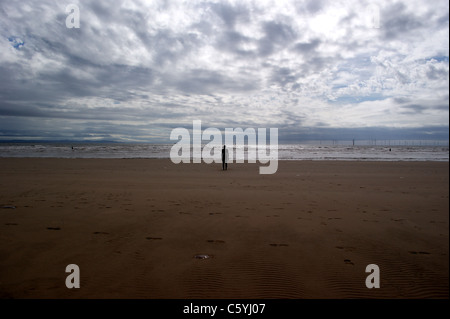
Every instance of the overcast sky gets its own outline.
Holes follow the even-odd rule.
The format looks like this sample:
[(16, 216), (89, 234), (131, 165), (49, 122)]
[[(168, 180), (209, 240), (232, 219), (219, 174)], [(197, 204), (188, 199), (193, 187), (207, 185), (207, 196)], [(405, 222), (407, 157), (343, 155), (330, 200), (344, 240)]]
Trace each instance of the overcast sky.
[[(177, 127), (192, 127), (192, 120), (202, 120), (203, 127), (279, 128), (280, 141), (327, 139), (448, 139), (449, 119), (449, 8), (447, 0), (399, 1), (182, 1), (45, 1), (12, 1), (0, 0), (0, 139), (106, 140), (148, 142), (168, 141), (171, 129)], [(66, 28), (66, 6), (75, 3), (80, 11), (80, 28)]]

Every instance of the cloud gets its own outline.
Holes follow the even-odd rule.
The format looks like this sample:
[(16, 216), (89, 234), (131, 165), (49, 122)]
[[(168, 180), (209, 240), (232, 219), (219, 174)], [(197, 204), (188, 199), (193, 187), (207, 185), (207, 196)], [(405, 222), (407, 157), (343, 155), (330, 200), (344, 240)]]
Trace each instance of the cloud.
[(296, 39), (296, 35), (293, 29), (287, 24), (279, 22), (270, 21), (262, 23), (262, 29), (265, 35), (258, 41), (259, 51), (259, 55), (265, 57), (272, 54), (276, 50), (281, 50), (285, 47), (289, 45)]
[(294, 47), (294, 49), (295, 51), (304, 55), (312, 55), (317, 52), (316, 51), (321, 42), (321, 40), (317, 38), (314, 39), (308, 42), (303, 42), (297, 43)]
[(321, 0), (310, 0), (306, 2), (306, 8), (308, 12), (313, 14), (318, 12), (322, 9), (323, 3), (323, 1)]
[(249, 13), (247, 8), (242, 4), (234, 6), (229, 3), (225, 2), (220, 2), (218, 3), (213, 3), (207, 4), (212, 10), (222, 21), (228, 28), (233, 29), (238, 21), (249, 21)]
[[(23, 0), (20, 4), (13, 2), (0, 2), (0, 132), (2, 137), (35, 136), (81, 138), (90, 134), (123, 140), (163, 139), (170, 127), (189, 126), (193, 119), (200, 119), (209, 125), (250, 127), (279, 127), (280, 136), (320, 136), (321, 132), (343, 133), (349, 130), (377, 128), (374, 132), (401, 130), (417, 136), (408, 130), (448, 126), (449, 61), (448, 56), (448, 7), (444, 1), (431, 3), (424, 0), (370, 3), (357, 1), (251, 1), (247, 2), (223, 1), (182, 2), (162, 1), (75, 1), (80, 9), (80, 29), (68, 29), (65, 25), (67, 2)], [(373, 24), (374, 15), (379, 13), (379, 28)]]
[(407, 6), (403, 3), (397, 2), (390, 5), (385, 8), (382, 13), (383, 21), (383, 31), (382, 35), (384, 39), (389, 40), (395, 39), (412, 33), (423, 26), (424, 21), (423, 17), (419, 17), (411, 12), (407, 12)]

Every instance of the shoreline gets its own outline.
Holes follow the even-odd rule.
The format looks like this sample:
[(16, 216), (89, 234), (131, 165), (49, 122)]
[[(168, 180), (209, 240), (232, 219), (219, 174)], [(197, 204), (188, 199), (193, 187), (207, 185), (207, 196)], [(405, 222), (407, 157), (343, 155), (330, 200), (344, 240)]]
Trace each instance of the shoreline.
[[(413, 161), (280, 160), (277, 173), (270, 175), (259, 175), (259, 163), (229, 164), (229, 170), (224, 172), (219, 164), (174, 164), (168, 159), (100, 159), (0, 158), (0, 205), (16, 207), (0, 209), (0, 297), (5, 298), (139, 298), (163, 299), (184, 298), (295, 298), (448, 298), (449, 206), (448, 162)], [(78, 264), (81, 274), (81, 289), (67, 289), (65, 267), (69, 264)], [(365, 268), (369, 263), (380, 266), (381, 289), (367, 289)], [(194, 257), (203, 253), (212, 257), (204, 260)]]
[[(280, 144), (278, 148), (278, 160), (320, 160), (376, 161), (449, 161), (448, 146), (380, 146), (368, 145), (364, 146), (340, 145), (331, 145), (327, 146), (303, 144)], [(36, 147), (32, 146), (20, 146), (0, 147), (0, 158), (88, 158), (92, 159), (101, 158), (163, 159), (170, 159), (170, 152), (174, 145), (166, 144), (89, 144), (81, 146), (45, 144)], [(252, 148), (245, 148), (237, 147), (238, 153), (236, 157), (248, 161), (248, 157), (257, 157)], [(192, 162), (192, 149), (190, 156)], [(251, 149), (250, 153), (246, 153)]]

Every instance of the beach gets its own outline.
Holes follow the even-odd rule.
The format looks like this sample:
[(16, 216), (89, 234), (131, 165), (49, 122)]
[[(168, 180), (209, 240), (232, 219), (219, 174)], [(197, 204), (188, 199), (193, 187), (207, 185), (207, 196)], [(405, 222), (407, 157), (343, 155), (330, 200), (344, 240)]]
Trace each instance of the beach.
[[(277, 173), (270, 175), (259, 175), (259, 164), (228, 164), (228, 171), (222, 171), (220, 164), (174, 164), (168, 159), (67, 159), (45, 158), (0, 158), (0, 298), (139, 298), (161, 299), (184, 298), (294, 298), (449, 298), (449, 162), (355, 161), (279, 161)], [(66, 288), (66, 265), (77, 264), (80, 270), (80, 288)], [(380, 274), (380, 288), (366, 288), (366, 265), (377, 264)]]

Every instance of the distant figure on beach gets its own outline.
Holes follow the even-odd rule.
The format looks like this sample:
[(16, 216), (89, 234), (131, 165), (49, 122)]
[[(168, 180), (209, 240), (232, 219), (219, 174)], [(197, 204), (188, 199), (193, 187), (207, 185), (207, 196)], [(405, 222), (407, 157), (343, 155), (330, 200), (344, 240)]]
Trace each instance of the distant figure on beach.
[(222, 151), (222, 168), (223, 170), (227, 170), (228, 156), (228, 148), (227, 150), (225, 145), (224, 144)]

